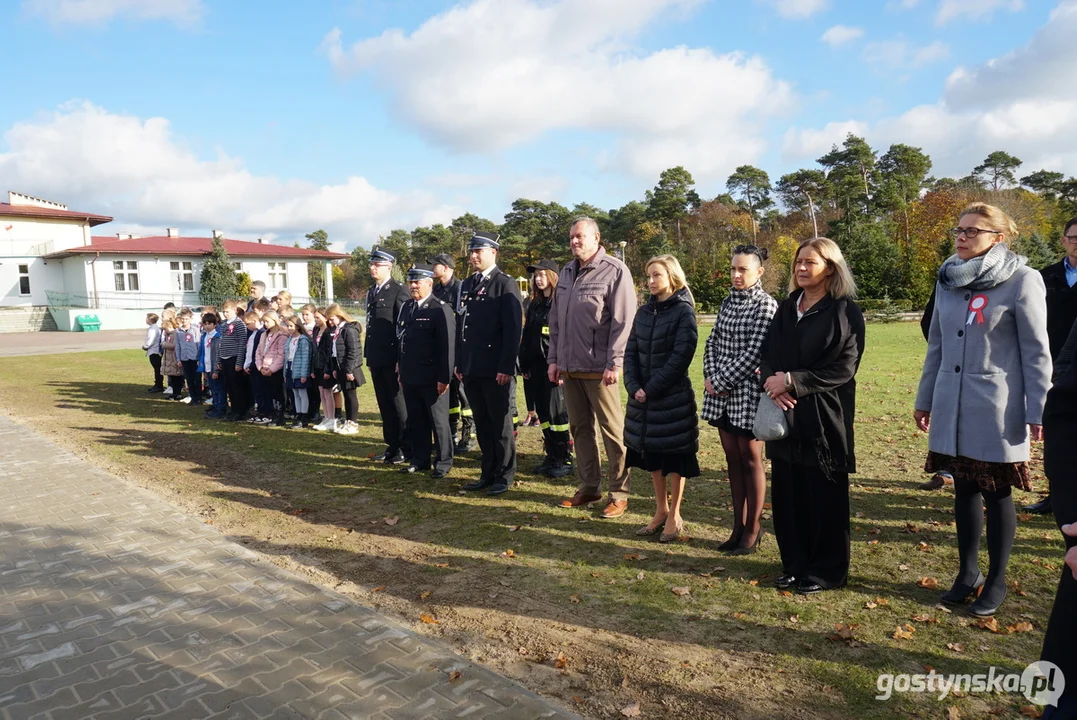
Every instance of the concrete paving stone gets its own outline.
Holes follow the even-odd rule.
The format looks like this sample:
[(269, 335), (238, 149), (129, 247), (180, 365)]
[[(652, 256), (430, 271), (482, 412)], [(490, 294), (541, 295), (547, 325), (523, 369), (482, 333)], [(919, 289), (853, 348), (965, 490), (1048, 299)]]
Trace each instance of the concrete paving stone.
[(74, 692), (68, 688), (64, 688), (48, 698), (40, 698), (24, 703), (14, 703), (0, 708), (9, 720), (25, 720), (46, 714), (51, 708), (76, 704), (78, 699)]
[[(435, 641), (419, 637), (387, 617), (285, 571), (144, 490), (104, 473), (5, 417), (0, 417), (0, 574), (0, 719), (75, 717), (100, 720), (218, 717), (224, 720), (379, 718), (405, 717), (480, 717), (518, 707), (525, 717), (562, 711), (518, 686), (468, 662)], [(462, 668), (461, 683), (448, 684), (448, 668)]]

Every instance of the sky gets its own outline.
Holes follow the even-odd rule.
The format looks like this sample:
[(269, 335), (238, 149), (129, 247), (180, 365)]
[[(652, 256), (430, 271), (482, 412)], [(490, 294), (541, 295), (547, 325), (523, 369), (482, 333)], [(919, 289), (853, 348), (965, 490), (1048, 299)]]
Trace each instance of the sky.
[(501, 222), (516, 197), (613, 208), (643, 197), (665, 168), (682, 165), (691, 172), (704, 199), (724, 193), (727, 176), (740, 164), (757, 165), (772, 178), (808, 166), (854, 131), (881, 153), (894, 142), (920, 147), (932, 157), (934, 176), (965, 176), (993, 150), (1005, 150), (1025, 161), (1019, 174), (1045, 168), (1077, 176), (1077, 101), (1071, 89), (1077, 70), (1077, 0), (308, 0), (0, 0), (0, 26), (6, 27), (0, 109), (0, 191), (14, 190), (116, 218), (98, 233), (163, 234), (166, 226), (200, 237), (222, 228), (228, 237), (292, 244), (314, 229), (325, 228), (335, 249), (369, 247), (392, 229), (448, 222), (467, 211)]

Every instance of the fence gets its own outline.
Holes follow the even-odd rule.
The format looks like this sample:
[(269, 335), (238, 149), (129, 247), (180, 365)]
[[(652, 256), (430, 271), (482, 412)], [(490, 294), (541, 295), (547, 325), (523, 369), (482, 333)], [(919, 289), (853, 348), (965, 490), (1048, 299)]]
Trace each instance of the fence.
[[(219, 308), (228, 297), (208, 298), (209, 302), (203, 302), (198, 293), (186, 292), (164, 293), (132, 292), (69, 293), (46, 290), (47, 303), (50, 309), (106, 309), (158, 311), (170, 302), (179, 307), (199, 308), (209, 305)], [(312, 299), (305, 297), (293, 297), (293, 307), (298, 307), (310, 301), (322, 307), (332, 301), (324, 299)], [(353, 309), (359, 308), (361, 303), (354, 301), (340, 301), (340, 304)], [(361, 305), (365, 310), (365, 302)]]

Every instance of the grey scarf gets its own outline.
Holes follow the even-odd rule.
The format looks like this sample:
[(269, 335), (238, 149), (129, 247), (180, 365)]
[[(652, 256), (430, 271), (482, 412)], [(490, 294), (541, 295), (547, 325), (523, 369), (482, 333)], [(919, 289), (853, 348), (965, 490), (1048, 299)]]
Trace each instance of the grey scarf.
[(965, 260), (960, 259), (956, 254), (948, 258), (941, 266), (938, 275), (939, 282), (945, 290), (968, 289), (977, 291), (990, 289), (1008, 280), (1016, 271), (1027, 263), (1027, 258), (1016, 254), (1009, 250), (1005, 243), (997, 243), (988, 252), (983, 255)]

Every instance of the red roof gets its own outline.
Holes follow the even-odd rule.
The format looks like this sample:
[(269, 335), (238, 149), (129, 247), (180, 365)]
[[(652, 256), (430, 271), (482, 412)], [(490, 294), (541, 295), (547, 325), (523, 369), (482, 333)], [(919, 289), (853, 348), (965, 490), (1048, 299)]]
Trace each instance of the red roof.
[[(87, 246), (79, 246), (54, 253), (47, 257), (63, 257), (74, 254), (118, 254), (180, 256), (205, 256), (211, 254), (212, 238), (154, 236), (119, 240), (114, 237), (92, 237), (92, 243)], [(221, 240), (230, 257), (259, 257), (321, 259), (327, 260), (344, 259), (350, 255), (338, 253), (283, 245), (225, 239)]]
[(91, 227), (113, 221), (112, 217), (81, 212), (29, 205), (14, 205), (7, 203), (0, 203), (0, 217), (24, 217), (78, 220), (87, 221)]

